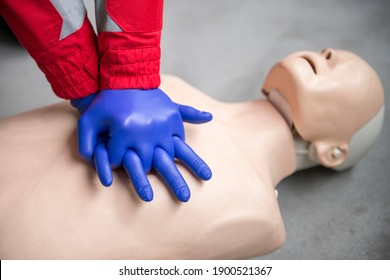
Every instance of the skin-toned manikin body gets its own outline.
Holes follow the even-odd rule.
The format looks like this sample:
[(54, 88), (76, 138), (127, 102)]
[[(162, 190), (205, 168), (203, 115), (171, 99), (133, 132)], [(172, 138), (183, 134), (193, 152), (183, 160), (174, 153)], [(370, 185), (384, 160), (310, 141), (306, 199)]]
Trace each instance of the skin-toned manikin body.
[(184, 168), (180, 169), (191, 189), (191, 200), (187, 203), (177, 202), (175, 198), (157, 175), (148, 176), (156, 195), (151, 203), (142, 202), (134, 191), (126, 173), (122, 170), (115, 174), (114, 183), (110, 188), (102, 187), (93, 169), (82, 161), (77, 154), (76, 122), (78, 113), (66, 103), (45, 108), (0, 121), (0, 149), (2, 156), (0, 171), (0, 259), (15, 258), (125, 259), (164, 258), (243, 258), (263, 254), (278, 248), (284, 241), (284, 229), (273, 187), (295, 170), (293, 140), (285, 121), (269, 102), (261, 101), (231, 105), (220, 103), (208, 97), (177, 78), (165, 77), (163, 87), (175, 102), (186, 102), (213, 113), (214, 119), (208, 124), (186, 127), (186, 139), (208, 163), (213, 170), (213, 178), (208, 182), (201, 182)]
[[(166, 76), (163, 80), (162, 89), (169, 93), (172, 100), (178, 103), (187, 104), (213, 113), (214, 120), (208, 124), (186, 126), (186, 140), (210, 166), (213, 172), (212, 180), (205, 182), (199, 181), (184, 167), (179, 167), (191, 189), (191, 200), (186, 203), (178, 202), (156, 174), (148, 175), (156, 196), (151, 203), (141, 201), (136, 194), (125, 172), (121, 169), (115, 173), (114, 184), (108, 188), (102, 187), (94, 170), (77, 156), (76, 121), (78, 113), (65, 102), (1, 120), (0, 125), (0, 152), (2, 159), (0, 166), (0, 259), (175, 259), (246, 258), (269, 253), (282, 245), (285, 237), (285, 232), (274, 189), (279, 182), (297, 169), (294, 139), (290, 124), (296, 121), (294, 115), (284, 112), (280, 113), (280, 100), (273, 105), (267, 99), (235, 104), (222, 103), (207, 96), (176, 77)], [(376, 114), (376, 102), (366, 122)], [(268, 76), (263, 90), (267, 93)], [(316, 165), (315, 153), (310, 160)], [(271, 89), (277, 89), (274, 82)]]

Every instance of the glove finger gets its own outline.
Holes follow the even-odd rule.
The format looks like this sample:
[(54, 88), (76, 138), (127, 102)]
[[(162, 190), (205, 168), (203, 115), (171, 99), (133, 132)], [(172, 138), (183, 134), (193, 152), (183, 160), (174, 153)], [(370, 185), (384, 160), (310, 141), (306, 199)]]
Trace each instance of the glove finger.
[(144, 201), (148, 202), (153, 200), (153, 192), (152, 188), (143, 168), (142, 163), (140, 159), (136, 153), (132, 149), (128, 149), (125, 154), (123, 160), (123, 165), (127, 173), (130, 178), (135, 189), (139, 197)]
[(96, 146), (94, 153), (94, 161), (96, 170), (98, 174), (100, 180), (103, 185), (107, 187), (111, 186), (113, 180), (111, 166), (110, 168), (110, 163), (105, 143), (101, 143)]
[(125, 145), (124, 141), (121, 141), (121, 139), (115, 138), (110, 138), (107, 142), (107, 150), (112, 170), (118, 168), (122, 165), (122, 161), (128, 147)]
[(186, 122), (194, 124), (198, 124), (205, 123), (211, 121), (213, 117), (211, 113), (202, 111), (200, 111), (190, 106), (183, 105), (179, 104), (176, 104), (183, 120), (183, 122)]
[(89, 162), (92, 163), (92, 159), (96, 144), (99, 131), (95, 125), (93, 125), (93, 123), (89, 121), (89, 118), (81, 116), (78, 121), (78, 142), (79, 152), (81, 156)]
[(184, 179), (177, 168), (174, 162), (170, 157), (162, 148), (156, 147), (153, 158), (153, 166), (160, 175), (172, 190), (175, 195), (179, 201), (186, 202), (190, 199), (190, 191), (188, 186)]
[(212, 176), (212, 172), (209, 166), (192, 150), (190, 146), (189, 146), (181, 139), (177, 137), (173, 137), (175, 152), (175, 157), (181, 161), (198, 177), (203, 180), (209, 180)]
[[(169, 157), (173, 160), (175, 156), (175, 152), (173, 140), (170, 136), (169, 139), (160, 143), (157, 145), (156, 146), (161, 148), (167, 153)], [(177, 136), (172, 136), (175, 137), (180, 138)]]
[(154, 147), (150, 145), (142, 145), (138, 147), (137, 147), (134, 149), (136, 153), (140, 159), (141, 160), (144, 171), (144, 172), (149, 173), (152, 168), (153, 154)]

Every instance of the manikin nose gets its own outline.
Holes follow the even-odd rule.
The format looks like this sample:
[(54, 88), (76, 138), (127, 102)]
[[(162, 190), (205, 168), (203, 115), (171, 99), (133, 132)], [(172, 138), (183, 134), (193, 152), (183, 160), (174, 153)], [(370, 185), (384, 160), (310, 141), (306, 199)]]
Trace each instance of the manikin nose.
[(330, 48), (325, 48), (327, 49), (324, 49), (320, 52), (322, 56), (323, 56), (328, 60), (330, 60), (332, 57), (334, 53), (334, 50)]
[(324, 57), (328, 62), (328, 63), (330, 66), (334, 66), (336, 64), (337, 60), (337, 54), (335, 50), (331, 48), (326, 48), (320, 52), (320, 55)]

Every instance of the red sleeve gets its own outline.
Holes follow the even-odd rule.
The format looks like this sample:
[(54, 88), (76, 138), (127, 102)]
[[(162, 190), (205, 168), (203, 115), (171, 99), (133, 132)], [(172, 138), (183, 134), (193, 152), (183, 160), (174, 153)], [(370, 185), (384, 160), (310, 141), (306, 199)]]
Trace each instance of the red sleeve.
[(139, 88), (146, 89), (157, 88), (160, 84), (160, 41), (162, 25), (162, 20), (163, 0), (106, 0), (106, 10), (107, 14), (118, 27), (121, 31), (115, 31), (107, 30), (99, 31), (98, 38), (98, 42), (100, 58), (101, 89)]
[[(84, 11), (79, 12), (80, 24), (77, 29), (63, 36), (63, 30), (67, 20), (52, 3), (60, 1), (40, 0), (0, 0), (0, 12), (21, 43), (27, 50), (44, 73), (51, 85), (53, 90), (57, 96), (67, 99), (73, 99), (87, 96), (99, 90), (98, 60), (96, 36), (90, 23)], [(68, 9), (64, 5), (62, 9)], [(84, 5), (78, 3), (77, 7), (81, 5)]]

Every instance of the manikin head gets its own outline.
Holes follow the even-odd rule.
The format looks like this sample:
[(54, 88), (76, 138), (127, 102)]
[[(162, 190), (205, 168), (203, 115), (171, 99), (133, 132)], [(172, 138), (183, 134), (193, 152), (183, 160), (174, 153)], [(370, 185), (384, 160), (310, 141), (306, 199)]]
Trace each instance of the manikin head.
[(384, 95), (383, 88), (378, 76), (372, 68), (362, 59), (350, 52), (341, 50), (326, 49), (320, 52), (300, 52), (289, 55), (274, 66), (266, 78), (262, 91), (268, 96), (273, 95), (273, 99), (278, 100), (279, 105), (284, 102), (284, 106), (279, 106), (287, 121), (292, 123), (295, 129), (302, 139), (309, 143), (309, 155), (311, 159), (319, 162), (325, 166), (337, 169), (344, 169), (352, 165), (367, 152), (379, 134), (383, 119)]

